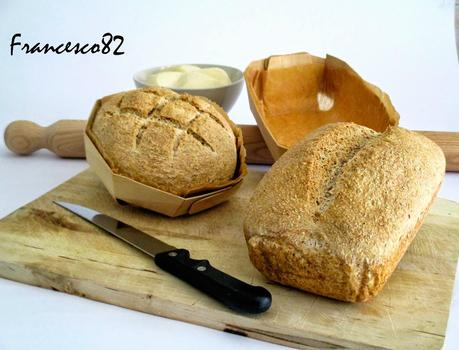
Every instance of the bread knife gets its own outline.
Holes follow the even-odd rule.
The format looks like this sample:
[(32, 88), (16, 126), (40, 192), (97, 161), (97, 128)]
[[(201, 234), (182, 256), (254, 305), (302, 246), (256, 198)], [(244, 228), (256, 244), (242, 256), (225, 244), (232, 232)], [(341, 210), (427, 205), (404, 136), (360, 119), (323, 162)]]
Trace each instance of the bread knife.
[(258, 286), (253, 286), (235, 278), (211, 266), (208, 260), (195, 260), (190, 258), (189, 250), (183, 249), (178, 249), (131, 226), (92, 209), (75, 204), (55, 200), (54, 203), (71, 212), (154, 258), (156, 265), (165, 271), (171, 274), (218, 301), (236, 312), (254, 314), (261, 313), (269, 309), (272, 299), (270, 292), (265, 288)]

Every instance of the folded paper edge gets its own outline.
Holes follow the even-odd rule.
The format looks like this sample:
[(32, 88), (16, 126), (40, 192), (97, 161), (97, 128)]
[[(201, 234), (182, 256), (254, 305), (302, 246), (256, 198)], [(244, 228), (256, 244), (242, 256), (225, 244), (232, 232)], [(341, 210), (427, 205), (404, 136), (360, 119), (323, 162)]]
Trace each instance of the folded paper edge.
[(267, 125), (263, 105), (263, 100), (258, 98), (258, 92), (261, 82), (259, 73), (266, 70), (287, 67), (299, 62), (304, 62), (305, 57), (311, 62), (324, 61), (331, 59), (341, 63), (347, 70), (361, 79), (367, 89), (376, 96), (387, 112), (389, 126), (398, 126), (400, 117), (393, 105), (388, 94), (384, 92), (378, 87), (366, 81), (344, 61), (331, 55), (327, 54), (325, 58), (312, 55), (306, 52), (299, 52), (283, 55), (272, 55), (267, 58), (250, 62), (244, 71), (244, 76), (246, 83), (248, 94), (250, 108), (255, 118), (262, 135), (275, 161), (289, 148), (287, 146), (279, 143), (276, 137)]

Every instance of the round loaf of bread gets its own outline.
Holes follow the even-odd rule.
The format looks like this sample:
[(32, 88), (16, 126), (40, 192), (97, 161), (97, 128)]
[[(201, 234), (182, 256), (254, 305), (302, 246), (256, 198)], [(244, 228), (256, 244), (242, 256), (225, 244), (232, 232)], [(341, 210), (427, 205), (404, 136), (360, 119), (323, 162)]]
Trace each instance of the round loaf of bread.
[(365, 301), (379, 292), (396, 267), (420, 227), (444, 177), (445, 161), (443, 153), (437, 145), (422, 135), (397, 127), (389, 128), (385, 133), (378, 133), (368, 128), (350, 123), (335, 123), (321, 127), (287, 151), (274, 165), (261, 181), (253, 194), (244, 224), (244, 229), (251, 261), (269, 279), (321, 295), (346, 301)]
[(233, 131), (234, 125), (224, 111), (216, 104), (202, 97), (178, 94), (166, 88), (144, 88), (121, 93), (104, 98), (87, 132), (103, 157), (114, 172), (155, 188), (184, 197), (223, 186), (234, 177), (237, 164), (236, 138)]

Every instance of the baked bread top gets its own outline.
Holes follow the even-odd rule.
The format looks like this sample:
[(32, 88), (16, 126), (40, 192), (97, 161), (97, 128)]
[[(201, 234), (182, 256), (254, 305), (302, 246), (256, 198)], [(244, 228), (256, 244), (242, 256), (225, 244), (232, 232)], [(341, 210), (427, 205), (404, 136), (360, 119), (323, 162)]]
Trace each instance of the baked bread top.
[(264, 177), (253, 194), (244, 224), (244, 230), (252, 261), (258, 269), (270, 278), (279, 282), (338, 299), (351, 301), (364, 300), (377, 293), (395, 268), (418, 229), (443, 179), (445, 168), (445, 160), (441, 149), (426, 137), (395, 126), (382, 133), (351, 123), (336, 123), (321, 127), (287, 151)]
[(101, 106), (87, 132), (106, 161), (115, 173), (123, 175), (155, 188), (184, 197), (204, 191), (210, 188), (215, 189), (226, 184), (235, 174), (237, 159), (236, 139), (233, 130), (234, 125), (224, 111), (216, 104), (202, 97), (180, 94), (164, 88), (144, 88), (116, 94), (103, 98)]

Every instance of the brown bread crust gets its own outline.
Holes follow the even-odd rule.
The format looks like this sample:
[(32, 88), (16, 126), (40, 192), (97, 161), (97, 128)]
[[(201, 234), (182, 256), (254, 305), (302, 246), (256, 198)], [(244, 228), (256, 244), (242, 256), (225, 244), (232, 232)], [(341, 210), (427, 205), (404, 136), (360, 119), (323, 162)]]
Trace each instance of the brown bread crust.
[(244, 224), (244, 230), (252, 263), (268, 278), (283, 284), (344, 301), (366, 301), (379, 292), (396, 267), (420, 227), (444, 177), (445, 167), (444, 155), (438, 146), (423, 136), (395, 126), (382, 133), (378, 133), (365, 127), (350, 123), (336, 123), (327, 125), (318, 129), (285, 153), (260, 182), (252, 198)]
[(234, 126), (224, 111), (212, 102), (202, 97), (178, 94), (166, 88), (144, 88), (125, 92), (103, 98), (101, 106), (87, 132), (104, 158), (115, 173), (123, 175), (158, 189), (184, 197), (205, 191), (210, 188), (224, 187), (234, 176), (237, 164), (236, 140), (232, 127)]

